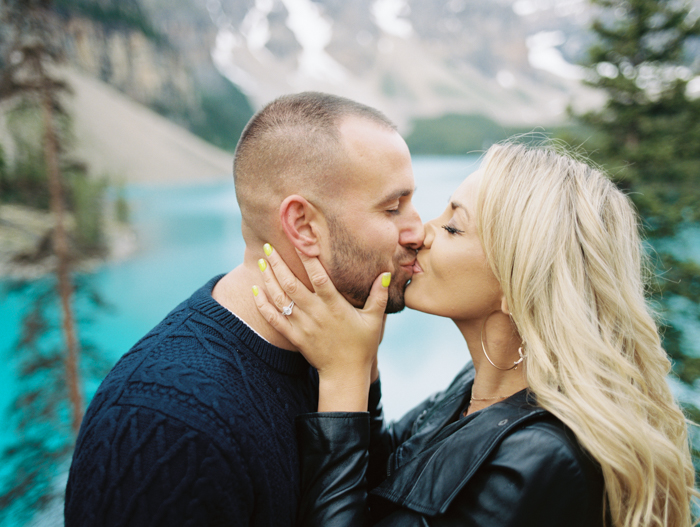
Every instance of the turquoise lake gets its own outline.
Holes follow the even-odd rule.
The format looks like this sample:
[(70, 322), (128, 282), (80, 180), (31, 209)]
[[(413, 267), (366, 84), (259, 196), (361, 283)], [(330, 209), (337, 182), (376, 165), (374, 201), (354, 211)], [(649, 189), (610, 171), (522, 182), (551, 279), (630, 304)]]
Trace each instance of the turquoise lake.
[[(92, 320), (82, 323), (79, 329), (82, 336), (94, 344), (111, 365), (173, 308), (213, 276), (230, 270), (241, 263), (244, 245), (240, 232), (240, 217), (232, 182), (210, 185), (167, 187), (131, 186), (128, 190), (132, 222), (138, 237), (138, 251), (126, 260), (104, 265), (91, 276), (92, 282), (110, 307), (89, 312)], [(451, 321), (409, 310), (389, 317), (380, 353), (385, 410), (389, 418), (396, 418), (432, 393), (446, 386), (469, 358), (465, 343)], [(425, 222), (442, 213), (451, 194), (463, 179), (477, 167), (478, 156), (459, 157), (418, 157), (413, 160), (417, 190), (414, 203)], [(17, 341), (21, 317), (30, 306), (30, 298), (14, 295), (0, 299), (0, 355), (5, 366), (0, 371), (0, 411), (5, 415), (15, 394), (17, 372), (11, 354)], [(0, 449), (11, 439), (11, 431), (4, 427), (0, 432)], [(88, 398), (95, 391), (98, 382), (91, 382), (86, 388)]]

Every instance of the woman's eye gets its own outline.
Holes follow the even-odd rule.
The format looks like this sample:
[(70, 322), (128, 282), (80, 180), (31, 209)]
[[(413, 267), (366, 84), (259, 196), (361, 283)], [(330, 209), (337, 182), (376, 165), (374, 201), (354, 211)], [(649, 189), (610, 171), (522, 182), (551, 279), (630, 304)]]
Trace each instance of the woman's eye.
[(442, 228), (446, 230), (449, 234), (460, 234), (464, 232), (460, 230), (448, 225), (442, 225)]

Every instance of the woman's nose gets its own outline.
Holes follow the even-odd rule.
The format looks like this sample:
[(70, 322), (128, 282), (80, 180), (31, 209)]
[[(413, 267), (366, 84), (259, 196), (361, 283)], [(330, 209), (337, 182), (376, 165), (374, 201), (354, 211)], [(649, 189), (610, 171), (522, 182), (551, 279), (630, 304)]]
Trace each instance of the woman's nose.
[(420, 248), (430, 248), (435, 235), (435, 228), (434, 221), (430, 221), (425, 224), (423, 228), (425, 234), (423, 242), (423, 246)]

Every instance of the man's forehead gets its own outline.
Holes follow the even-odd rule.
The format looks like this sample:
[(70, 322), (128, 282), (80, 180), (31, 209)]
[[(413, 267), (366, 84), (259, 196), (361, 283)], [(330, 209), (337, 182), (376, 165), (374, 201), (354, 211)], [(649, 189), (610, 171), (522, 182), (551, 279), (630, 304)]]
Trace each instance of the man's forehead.
[(363, 184), (347, 185), (340, 196), (340, 201), (352, 206), (354, 208), (366, 210), (378, 210), (389, 206), (393, 206), (399, 201), (405, 199), (411, 199), (415, 191), (415, 185), (412, 178), (399, 181), (394, 180), (386, 174), (384, 177), (380, 176), (371, 184)]
[(404, 141), (396, 131), (389, 127), (372, 121), (366, 118), (348, 115), (341, 123), (340, 128), (345, 155), (342, 168), (338, 174), (338, 182), (344, 192), (356, 199), (360, 199), (368, 205), (376, 205), (386, 201), (399, 199), (403, 196), (412, 194), (415, 186), (411, 164), (410, 154)]
[(340, 119), (338, 126), (341, 141), (347, 150), (351, 151), (356, 150), (361, 152), (369, 147), (376, 147), (382, 144), (401, 143), (403, 140), (396, 130), (389, 126), (372, 120), (366, 117), (353, 115), (348, 115)]

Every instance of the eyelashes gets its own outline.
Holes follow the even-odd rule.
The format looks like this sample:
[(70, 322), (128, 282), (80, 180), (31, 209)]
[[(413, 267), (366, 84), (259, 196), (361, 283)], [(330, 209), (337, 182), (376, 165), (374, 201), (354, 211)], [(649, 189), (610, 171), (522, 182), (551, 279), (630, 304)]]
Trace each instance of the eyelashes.
[(464, 232), (460, 230), (455, 228), (448, 225), (442, 225), (442, 228), (450, 234), (452, 235), (456, 234), (460, 234)]

